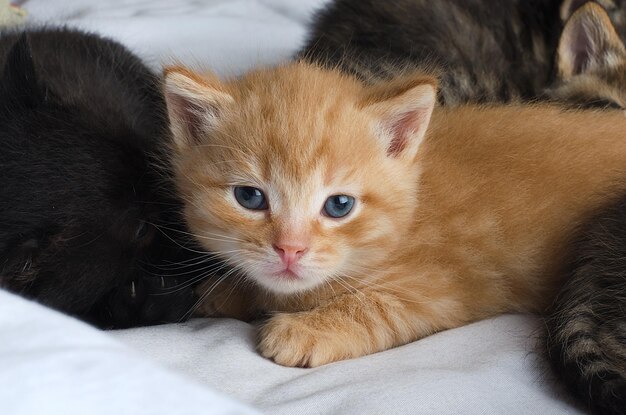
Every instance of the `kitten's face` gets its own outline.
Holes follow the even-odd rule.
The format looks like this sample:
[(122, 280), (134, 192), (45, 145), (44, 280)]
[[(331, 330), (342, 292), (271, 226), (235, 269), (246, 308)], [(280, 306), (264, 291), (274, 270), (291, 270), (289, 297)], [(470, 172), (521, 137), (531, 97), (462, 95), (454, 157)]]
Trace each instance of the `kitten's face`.
[[(288, 67), (254, 73), (238, 81), (227, 84), (211, 84), (185, 71), (167, 73), (167, 92), (170, 115), (179, 145), (177, 151), (178, 184), (186, 203), (186, 217), (193, 232), (206, 248), (218, 253), (263, 287), (278, 293), (290, 293), (310, 289), (334, 278), (352, 284), (355, 275), (367, 276), (374, 264), (390, 253), (381, 246), (396, 247), (400, 230), (407, 226), (417, 202), (415, 153), (434, 104), (434, 88), (429, 84), (421, 85), (420, 95), (409, 102), (367, 105), (363, 88), (354, 81), (297, 63)], [(393, 123), (385, 125), (385, 112), (395, 111)]]
[(566, 23), (559, 44), (557, 60), (557, 67), (560, 79), (559, 84), (548, 92), (549, 96), (555, 99), (581, 107), (611, 108), (626, 109), (626, 49), (622, 41), (612, 24), (605, 10), (597, 4), (590, 2), (576, 11)]

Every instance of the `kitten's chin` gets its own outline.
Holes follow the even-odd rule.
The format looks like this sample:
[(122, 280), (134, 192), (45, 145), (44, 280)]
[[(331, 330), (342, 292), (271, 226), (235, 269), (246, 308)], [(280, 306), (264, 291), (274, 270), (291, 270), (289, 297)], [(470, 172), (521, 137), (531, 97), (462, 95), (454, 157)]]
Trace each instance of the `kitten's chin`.
[(321, 284), (322, 281), (316, 278), (305, 277), (288, 270), (284, 271), (259, 275), (249, 275), (253, 280), (268, 291), (278, 294), (291, 294), (300, 293), (312, 289)]

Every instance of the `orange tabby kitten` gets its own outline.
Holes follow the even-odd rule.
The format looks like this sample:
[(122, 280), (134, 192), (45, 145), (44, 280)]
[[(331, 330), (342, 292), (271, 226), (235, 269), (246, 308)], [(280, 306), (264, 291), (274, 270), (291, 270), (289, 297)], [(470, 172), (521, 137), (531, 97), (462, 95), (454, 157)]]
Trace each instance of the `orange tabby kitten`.
[(420, 74), (368, 87), (347, 75), (298, 62), (270, 69), (254, 71), (242, 77), (223, 82), (211, 75), (199, 75), (177, 66), (166, 71), (165, 89), (176, 146), (174, 153), (178, 187), (187, 204), (185, 214), (191, 228), (207, 249), (214, 251), (244, 272), (248, 286), (239, 287), (240, 278), (218, 284), (209, 281), (201, 313), (251, 318), (266, 311), (273, 313), (260, 330), (258, 348), (263, 355), (287, 366), (315, 366), (388, 349), (440, 331), (506, 312), (540, 312), (549, 304), (559, 283), (557, 275), (565, 243), (577, 224), (626, 186), (626, 117), (620, 112), (567, 112), (550, 106), (530, 106), (435, 108), (436, 80)]

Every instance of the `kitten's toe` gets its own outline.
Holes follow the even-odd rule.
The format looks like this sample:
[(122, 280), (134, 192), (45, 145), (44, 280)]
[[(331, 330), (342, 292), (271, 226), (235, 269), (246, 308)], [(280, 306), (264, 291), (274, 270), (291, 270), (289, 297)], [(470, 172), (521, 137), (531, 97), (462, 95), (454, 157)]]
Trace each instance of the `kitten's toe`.
[(316, 367), (342, 359), (339, 355), (333, 352), (331, 347), (324, 339), (323, 335), (312, 330), (306, 325), (306, 318), (302, 318), (301, 314), (278, 314), (270, 319), (260, 330), (258, 338), (258, 349), (263, 356), (272, 360), (278, 364), (290, 367)]

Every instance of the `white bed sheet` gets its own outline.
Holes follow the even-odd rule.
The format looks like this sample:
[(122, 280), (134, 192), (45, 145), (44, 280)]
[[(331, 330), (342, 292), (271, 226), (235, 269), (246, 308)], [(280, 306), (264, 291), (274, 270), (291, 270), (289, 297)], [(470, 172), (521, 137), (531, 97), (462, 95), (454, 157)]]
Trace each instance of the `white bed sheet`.
[(6, 415), (155, 415), (159, 414), (176, 415), (208, 414), (219, 415), (254, 415), (256, 412), (179, 374), (162, 367), (119, 343), (106, 334), (75, 320), (34, 303), (0, 290), (0, 413)]
[(289, 58), (300, 45), (305, 35), (306, 25), (313, 11), (327, 0), (105, 0), (25, 0), (22, 5), (29, 13), (30, 21), (62, 23), (107, 35), (125, 44), (154, 67), (160, 67), (161, 63), (178, 60), (186, 64), (207, 67), (223, 75), (238, 74), (257, 65), (269, 64)]
[(508, 315), (437, 334), (405, 346), (357, 359), (339, 362), (313, 369), (288, 368), (279, 366), (261, 357), (254, 350), (255, 327), (242, 322), (225, 319), (199, 319), (181, 324), (120, 331), (113, 333), (115, 337), (151, 358), (260, 409), (269, 414), (413, 414), (417, 415), (450, 414), (519, 414), (548, 415), (582, 413), (565, 398), (561, 389), (555, 385), (543, 359), (534, 352), (539, 333), (537, 318), (525, 315)]
[[(315, 369), (297, 369), (280, 367), (260, 357), (254, 350), (254, 326), (227, 319), (199, 319), (183, 324), (118, 331), (110, 334), (156, 362), (253, 405), (268, 413), (289, 414), (355, 413), (362, 414), (582, 414), (554, 383), (543, 359), (535, 351), (540, 322), (533, 316), (508, 315), (438, 334), (409, 345), (355, 360), (341, 362)], [(62, 23), (102, 33), (123, 42), (155, 67), (177, 59), (185, 63), (211, 68), (221, 74), (237, 74), (256, 65), (270, 64), (289, 58), (302, 43), (311, 12), (326, 0), (107, 0), (27, 0), (22, 2), (33, 21)], [(26, 330), (20, 334), (26, 342), (30, 340)], [(33, 365), (32, 376), (39, 376), (40, 371)], [(2, 325), (0, 336), (6, 335)]]

